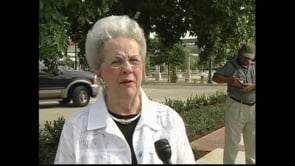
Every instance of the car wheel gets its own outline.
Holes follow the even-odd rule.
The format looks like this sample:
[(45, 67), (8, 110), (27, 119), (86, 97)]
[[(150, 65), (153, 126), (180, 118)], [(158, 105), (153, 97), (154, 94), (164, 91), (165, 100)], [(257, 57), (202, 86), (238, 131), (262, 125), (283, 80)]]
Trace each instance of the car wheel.
[(57, 101), (61, 104), (68, 104), (71, 100), (71, 98), (65, 98), (59, 101)]
[(74, 106), (76, 106), (80, 107), (85, 106), (89, 103), (90, 99), (90, 93), (87, 89), (87, 88), (83, 86), (79, 86), (75, 88), (72, 95), (73, 103)]

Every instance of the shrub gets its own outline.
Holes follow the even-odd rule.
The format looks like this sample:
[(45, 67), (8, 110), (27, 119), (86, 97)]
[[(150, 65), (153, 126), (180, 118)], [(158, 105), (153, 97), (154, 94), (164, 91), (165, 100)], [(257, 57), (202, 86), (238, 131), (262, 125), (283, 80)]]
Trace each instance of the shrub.
[(187, 129), (187, 133), (189, 137), (196, 135), (201, 135), (207, 131), (212, 130), (224, 125), (224, 103), (226, 99), (226, 94), (223, 92), (216, 92), (216, 94), (207, 96), (203, 95), (197, 96), (199, 95), (191, 96), (185, 100), (165, 98), (165, 104), (176, 110), (180, 115), (183, 119)]
[(204, 106), (199, 109), (192, 109), (184, 113), (180, 114), (182, 117), (185, 123), (187, 131), (188, 136), (199, 135), (209, 130), (215, 129), (223, 125), (224, 123), (224, 104), (218, 104), (216, 105), (210, 105)]
[(172, 74), (170, 76), (171, 83), (176, 83), (178, 79), (178, 77), (175, 71), (172, 71)]
[(39, 164), (53, 164), (53, 163), (57, 149), (58, 144), (62, 129), (65, 122), (65, 119), (62, 117), (58, 117), (58, 119), (53, 121), (53, 123), (50, 121), (46, 121), (44, 125), (44, 128), (41, 128), (39, 131)]
[(199, 95), (191, 96), (185, 100), (179, 99), (175, 99), (165, 98), (165, 100), (164, 104), (169, 106), (175, 110), (179, 113), (193, 109), (197, 109), (201, 107), (200, 106), (208, 105), (212, 105), (225, 102), (226, 96), (227, 95), (223, 92), (216, 92), (215, 95), (208, 96), (204, 95)]

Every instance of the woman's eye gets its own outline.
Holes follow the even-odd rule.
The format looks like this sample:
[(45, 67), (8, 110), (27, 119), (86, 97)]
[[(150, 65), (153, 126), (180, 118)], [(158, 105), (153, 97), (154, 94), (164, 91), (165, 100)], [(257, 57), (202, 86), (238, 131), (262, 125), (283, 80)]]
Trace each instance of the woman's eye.
[(121, 60), (115, 60), (111, 61), (111, 64), (119, 64), (123, 61)]
[(140, 61), (137, 59), (132, 59), (129, 61), (134, 62)]
[(135, 59), (130, 59), (130, 62), (133, 63), (139, 63), (141, 61), (139, 59), (133, 58)]

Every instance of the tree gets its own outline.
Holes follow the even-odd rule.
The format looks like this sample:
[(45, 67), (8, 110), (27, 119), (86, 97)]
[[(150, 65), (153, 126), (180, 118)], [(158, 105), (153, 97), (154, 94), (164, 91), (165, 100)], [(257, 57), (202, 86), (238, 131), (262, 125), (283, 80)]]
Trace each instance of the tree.
[(64, 53), (66, 52), (68, 45), (68, 39), (70, 38), (74, 43), (78, 44), (80, 51), (78, 56), (79, 56), (81, 62), (86, 62), (84, 57), (85, 53), (85, 41), (86, 35), (88, 31), (91, 27), (94, 22), (99, 18), (106, 15), (113, 3), (113, 0), (57, 0), (53, 1), (47, 0), (40, 0), (40, 14), (39, 18), (40, 22), (39, 25), (40, 29), (39, 44), (39, 58), (45, 62), (45, 65), (50, 66), (56, 67), (56, 62), (61, 58), (65, 56)]
[(154, 31), (169, 48), (180, 41), (180, 37), (183, 37), (187, 31), (198, 37), (197, 46), (204, 50), (200, 55), (200, 63), (206, 64), (210, 59), (214, 59), (215, 64), (222, 63), (227, 58), (235, 53), (242, 43), (255, 40), (255, 0), (249, 0), (245, 1), (237, 0), (163, 0), (159, 1), (151, 0), (57, 0), (53, 1), (45, 0), (40, 0), (40, 38), (39, 43), (40, 55), (40, 59), (45, 59), (51, 63), (62, 57), (67, 47), (67, 41), (69, 37), (77, 44), (80, 50), (79, 54), (80, 62), (85, 63), (85, 39), (88, 31), (96, 20), (104, 16), (111, 15), (127, 15), (133, 18), (137, 15), (136, 19), (143, 28), (147, 39), (147, 43), (149, 43), (149, 33)]
[(208, 62), (211, 57), (214, 56), (215, 62), (217, 64), (224, 61), (228, 56), (232, 56), (241, 45), (246, 42), (253, 42), (255, 39), (255, 1), (253, 0), (242, 1), (238, 0), (188, 0), (180, 2), (182, 6), (187, 12), (189, 17), (186, 18), (188, 25), (188, 29), (192, 35), (197, 35), (198, 37), (197, 43), (198, 47), (204, 50), (200, 55), (200, 59), (201, 63)]
[(198, 37), (197, 43), (198, 47), (203, 49), (204, 51), (200, 53), (200, 63), (202, 64), (209, 63), (209, 73), (208, 82), (211, 82), (211, 74), (212, 64), (214, 67), (214, 63), (219, 64), (223, 62), (228, 56), (232, 56), (243, 43), (248, 42), (254, 42), (255, 38), (255, 1), (253, 0), (242, 1), (238, 0), (188, 0), (184, 1), (181, 1), (181, 6), (187, 11), (187, 15), (188, 29), (192, 35), (197, 35)]
[(78, 55), (82, 69), (86, 69), (88, 65), (87, 64), (85, 54), (85, 48), (86, 36), (89, 30), (98, 19), (106, 15), (108, 15), (110, 8), (113, 4), (113, 0), (83, 0), (85, 1), (77, 0), (66, 0), (67, 2), (63, 7), (62, 14), (68, 17), (69, 24), (69, 28), (67, 32), (67, 36), (69, 36), (73, 42), (77, 44), (80, 51)]
[[(167, 54), (166, 53), (167, 57), (165, 58), (167, 58), (166, 62), (168, 65), (168, 82), (176, 82), (178, 78), (176, 74), (177, 72), (177, 66), (183, 64), (188, 56), (189, 56), (189, 52), (185, 49), (181, 42), (173, 44), (171, 48), (168, 47)], [(169, 67), (171, 64), (171, 78), (169, 73), (170, 69)]]
[(66, 51), (67, 47), (67, 36), (66, 34), (68, 22), (67, 23), (67, 18), (60, 13), (61, 8), (59, 7), (62, 6), (62, 1), (53, 1), (41, 0), (40, 3), (40, 11), (39, 22), (40, 20), (39, 26), (40, 30), (39, 41), (39, 57), (49, 69), (50, 70), (54, 68), (56, 68), (58, 59), (62, 57), (62, 53)]
[(155, 37), (156, 38), (152, 39), (149, 46), (150, 46), (149, 54), (151, 55), (151, 64), (154, 65), (160, 65), (164, 63), (168, 66), (168, 82), (170, 82), (170, 69), (172, 69), (172, 73), (176, 74), (176, 66), (177, 66), (184, 63), (189, 53), (184, 47), (181, 42), (175, 43), (172, 45), (165, 43), (165, 40), (161, 39), (163, 38)]

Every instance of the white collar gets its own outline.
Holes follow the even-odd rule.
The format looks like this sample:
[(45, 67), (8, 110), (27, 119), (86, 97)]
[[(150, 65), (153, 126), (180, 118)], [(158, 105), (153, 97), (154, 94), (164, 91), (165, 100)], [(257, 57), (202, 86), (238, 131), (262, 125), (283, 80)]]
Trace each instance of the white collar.
[[(90, 106), (89, 111), (88, 119), (87, 130), (91, 130), (101, 128), (107, 126), (107, 124), (112, 123), (114, 123), (110, 121), (113, 121), (107, 110), (103, 93), (103, 90), (101, 90), (98, 97), (97, 101)], [(157, 118), (157, 106), (154, 102), (149, 99), (148, 98), (142, 88), (141, 89), (141, 98), (142, 104), (141, 117), (137, 125), (139, 126), (144, 125), (148, 125), (148, 126), (156, 130), (160, 129), (156, 122)]]

